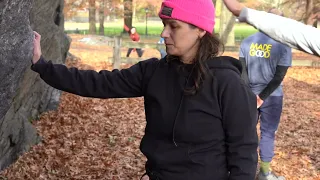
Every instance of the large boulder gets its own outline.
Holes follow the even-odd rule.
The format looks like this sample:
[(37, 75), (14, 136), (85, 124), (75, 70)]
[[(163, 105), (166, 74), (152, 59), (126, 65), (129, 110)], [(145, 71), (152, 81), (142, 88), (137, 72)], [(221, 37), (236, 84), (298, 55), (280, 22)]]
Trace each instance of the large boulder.
[(49, 59), (56, 63), (64, 63), (70, 46), (70, 40), (64, 33), (63, 0), (1, 0), (0, 3), (0, 171), (15, 161), (23, 152), (28, 151), (29, 147), (41, 141), (36, 130), (32, 125), (31, 121), (37, 118), (39, 114), (48, 110), (55, 109), (58, 105), (60, 95), (60, 91), (55, 90), (44, 83), (37, 74), (30, 70), (32, 56), (33, 54), (33, 30), (41, 34), (41, 38), (42, 53), (45, 59)]

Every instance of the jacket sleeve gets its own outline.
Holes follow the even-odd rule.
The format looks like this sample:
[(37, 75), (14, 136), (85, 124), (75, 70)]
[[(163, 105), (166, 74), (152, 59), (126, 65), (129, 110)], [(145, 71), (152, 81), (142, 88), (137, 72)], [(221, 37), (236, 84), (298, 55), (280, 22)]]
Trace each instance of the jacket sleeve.
[(283, 80), (286, 74), (289, 67), (287, 66), (279, 66), (279, 64), (276, 68), (276, 72), (275, 72), (274, 76), (271, 81), (267, 84), (266, 88), (263, 89), (259, 95), (259, 97), (263, 100), (264, 100), (270, 96), (279, 86)]
[(219, 92), (222, 117), (222, 122), (225, 134), (225, 138), (227, 151), (227, 165), (230, 173), (229, 180), (254, 180), (255, 178), (258, 159), (257, 149), (258, 145), (258, 140), (256, 127), (257, 123), (257, 110), (256, 106), (257, 104), (256, 97), (249, 88), (243, 81), (241, 81), (240, 75), (233, 71), (224, 70), (221, 74), (221, 78), (219, 78), (224, 80), (220, 84)]
[(241, 12), (239, 18), (240, 22), (246, 22), (276, 40), (293, 48), (305, 51), (305, 52), (319, 56), (320, 56), (320, 30), (311, 26), (301, 23), (292, 19), (287, 18), (273, 14), (248, 8), (244, 8)]
[(39, 73), (41, 78), (49, 85), (57, 89), (82, 96), (86, 97), (103, 98), (114, 98), (137, 97), (143, 96), (144, 92), (144, 86), (147, 74), (148, 67), (152, 66), (157, 59), (152, 59), (140, 62), (127, 69), (119, 70), (115, 70), (111, 71), (105, 70), (98, 72), (91, 70), (79, 70), (76, 68), (68, 68), (64, 65), (60, 64), (54, 64), (50, 61), (45, 61), (42, 56), (41, 58), (37, 63), (32, 65), (31, 69), (34, 71)]

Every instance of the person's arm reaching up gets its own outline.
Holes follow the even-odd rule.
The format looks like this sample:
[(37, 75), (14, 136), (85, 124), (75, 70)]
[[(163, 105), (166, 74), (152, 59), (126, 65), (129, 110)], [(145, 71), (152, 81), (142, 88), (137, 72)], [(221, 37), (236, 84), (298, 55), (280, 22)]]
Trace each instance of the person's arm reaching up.
[(261, 11), (253, 10), (255, 9), (244, 8), (241, 12), (239, 18), (240, 21), (249, 23), (258, 29), (272, 38), (293, 48), (297, 49), (302, 50), (310, 54), (314, 54), (320, 57), (320, 30), (291, 19), (269, 13)]
[(293, 48), (301, 50), (314, 55), (320, 56), (320, 30), (311, 26), (306, 25), (295, 20), (276, 15), (262, 11), (258, 11), (253, 9), (247, 8), (236, 0), (224, 0), (224, 2), (227, 7), (234, 15), (239, 17), (239, 21), (248, 23), (272, 38)]

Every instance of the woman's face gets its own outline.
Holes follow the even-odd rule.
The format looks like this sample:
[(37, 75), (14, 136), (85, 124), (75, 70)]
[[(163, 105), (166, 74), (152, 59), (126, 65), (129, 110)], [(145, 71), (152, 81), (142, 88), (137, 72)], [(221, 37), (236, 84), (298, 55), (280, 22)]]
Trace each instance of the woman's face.
[(134, 34), (136, 31), (136, 29), (134, 28), (131, 29), (131, 34)]
[(165, 39), (166, 48), (167, 54), (181, 57), (194, 58), (194, 57), (198, 50), (200, 39), (200, 38), (204, 36), (205, 32), (196, 27), (193, 27), (187, 23), (178, 20), (168, 19), (163, 19), (164, 28), (161, 34), (161, 37)]

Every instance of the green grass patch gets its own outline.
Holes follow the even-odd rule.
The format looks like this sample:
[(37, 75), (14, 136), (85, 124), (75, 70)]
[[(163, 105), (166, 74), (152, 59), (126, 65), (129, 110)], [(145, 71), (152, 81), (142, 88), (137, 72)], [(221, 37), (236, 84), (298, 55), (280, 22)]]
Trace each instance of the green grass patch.
[[(234, 28), (235, 34), (235, 38), (238, 42), (245, 38), (257, 32), (258, 31), (254, 28), (248, 25), (244, 24), (236, 24)], [(105, 23), (105, 27), (104, 31), (106, 36), (110, 36), (119, 35), (123, 32), (123, 24), (119, 22), (114, 22), (116, 23)], [(80, 34), (88, 34), (89, 24), (87, 23), (65, 23), (65, 32), (68, 33), (75, 33), (76, 28), (78, 28)], [(153, 36), (160, 36), (161, 32), (162, 32), (163, 26), (161, 22), (157, 22), (152, 22), (148, 23), (148, 35)], [(135, 23), (134, 25), (140, 35), (146, 35), (146, 24), (144, 23)], [(215, 27), (215, 33), (219, 33), (219, 24), (217, 23)], [(99, 24), (96, 24), (97, 29), (97, 33), (98, 35), (98, 30)]]

